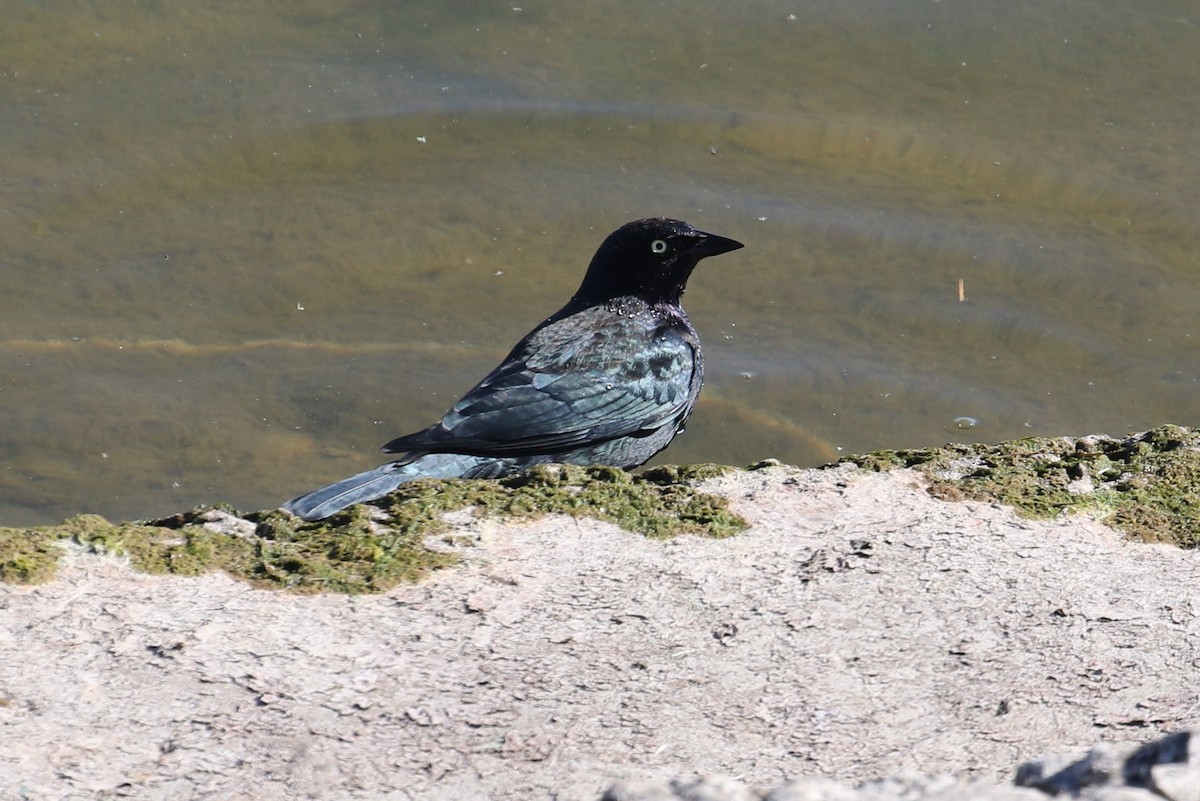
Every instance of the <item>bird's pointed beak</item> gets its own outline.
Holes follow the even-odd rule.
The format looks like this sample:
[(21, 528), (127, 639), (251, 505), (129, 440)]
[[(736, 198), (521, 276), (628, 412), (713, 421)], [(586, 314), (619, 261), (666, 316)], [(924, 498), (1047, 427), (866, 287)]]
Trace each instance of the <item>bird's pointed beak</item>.
[(703, 232), (699, 232), (702, 238), (689, 248), (687, 252), (699, 258), (703, 258), (723, 254), (744, 247), (743, 243), (729, 238)]

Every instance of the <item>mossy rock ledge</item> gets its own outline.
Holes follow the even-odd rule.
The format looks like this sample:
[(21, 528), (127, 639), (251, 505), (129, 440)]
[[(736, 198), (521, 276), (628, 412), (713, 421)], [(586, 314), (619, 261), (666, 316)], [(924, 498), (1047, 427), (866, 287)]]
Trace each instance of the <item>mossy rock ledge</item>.
[(95, 552), (124, 555), (136, 570), (192, 576), (218, 569), (256, 584), (300, 592), (368, 593), (385, 591), (398, 584), (418, 580), (430, 571), (459, 561), (449, 546), (454, 536), (447, 514), (463, 510), (486, 517), (521, 520), (552, 514), (594, 517), (659, 540), (686, 533), (715, 537), (729, 537), (747, 528), (746, 522), (728, 510), (725, 498), (697, 491), (692, 484), (733, 469), (715, 465), (655, 467), (634, 475), (616, 468), (546, 465), (500, 480), (425, 480), (408, 483), (386, 497), (350, 508), (323, 521), (306, 522), (278, 510), (242, 514), (229, 507), (205, 507), (160, 519), (114, 524), (97, 515), (78, 515), (59, 525), (33, 528), (0, 528), (0, 581), (34, 584), (51, 579), (67, 542)]
[[(298, 592), (373, 593), (418, 580), (430, 571), (458, 563), (449, 513), (467, 510), (473, 515), (516, 521), (551, 514), (594, 517), (659, 540), (685, 533), (714, 537), (734, 536), (748, 526), (720, 496), (698, 491), (693, 485), (735, 468), (713, 465), (654, 467), (635, 475), (613, 468), (546, 465), (500, 480), (429, 480), (413, 482), (374, 502), (358, 505), (322, 521), (305, 522), (277, 510), (242, 514), (229, 507), (205, 507), (155, 520), (115, 524), (95, 515), (79, 515), (53, 527), (0, 528), (0, 581), (35, 584), (52, 579), (65, 542), (96, 552), (124, 555), (137, 570), (193, 576), (218, 569), (258, 585)], [(1037, 437), (996, 444), (951, 444), (936, 448), (879, 451), (841, 460), (871, 471), (913, 467), (929, 477), (931, 494), (948, 501), (970, 499), (1013, 506), (1021, 515), (1046, 518), (1084, 513), (1127, 533), (1133, 539), (1196, 548), (1200, 543), (1200, 431), (1172, 424), (1129, 436)], [(750, 469), (779, 463), (771, 459)]]
[(948, 445), (938, 448), (882, 451), (845, 460), (867, 469), (917, 468), (931, 480), (931, 494), (946, 500), (972, 499), (1009, 505), (1027, 517), (1046, 518), (1085, 513), (1126, 533), (1132, 539), (1148, 542), (1171, 543), (1188, 549), (1200, 546), (1200, 431), (1186, 427), (1169, 425), (1121, 438), (1104, 435), (1076, 437), (1035, 437), (991, 445)]

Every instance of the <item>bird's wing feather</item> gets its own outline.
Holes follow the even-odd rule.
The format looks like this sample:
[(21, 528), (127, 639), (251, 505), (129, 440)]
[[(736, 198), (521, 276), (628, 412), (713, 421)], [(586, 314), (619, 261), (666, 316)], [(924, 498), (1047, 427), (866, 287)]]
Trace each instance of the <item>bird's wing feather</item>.
[(522, 342), (504, 362), (452, 408), (438, 425), (387, 444), (384, 449), (393, 452), (417, 449), (496, 455), (550, 453), (604, 440), (655, 430), (673, 419), (686, 416), (698, 390), (700, 364), (690, 327), (632, 331), (628, 323), (584, 338), (563, 336), (569, 332), (540, 329)]

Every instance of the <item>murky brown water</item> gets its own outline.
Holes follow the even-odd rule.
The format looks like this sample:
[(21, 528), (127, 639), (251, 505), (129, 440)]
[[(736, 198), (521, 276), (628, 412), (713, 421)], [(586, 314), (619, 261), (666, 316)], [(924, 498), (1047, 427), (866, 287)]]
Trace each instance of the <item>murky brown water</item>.
[(0, 306), (0, 524), (46, 523), (80, 511), (139, 518), (216, 500), (256, 509), (379, 462), (378, 444), (433, 421), (523, 334), (571, 295), (594, 248), (608, 231), (633, 217), (667, 214), (746, 242), (747, 249), (701, 265), (686, 301), (705, 342), (709, 380), (693, 422), (664, 459), (744, 463), (767, 456), (814, 465), (840, 452), (1041, 434), (1119, 433), (1165, 422), (1197, 424), (1200, 285), (1200, 89), (1200, 22), (1191, 3), (1055, 3), (641, 3), (501, 5), (465, 1), (426, 8), (383, 2), (249, 2), (219, 9), (169, 0), (157, 3), (17, 4), (0, 30), (0, 224), (4, 276)]

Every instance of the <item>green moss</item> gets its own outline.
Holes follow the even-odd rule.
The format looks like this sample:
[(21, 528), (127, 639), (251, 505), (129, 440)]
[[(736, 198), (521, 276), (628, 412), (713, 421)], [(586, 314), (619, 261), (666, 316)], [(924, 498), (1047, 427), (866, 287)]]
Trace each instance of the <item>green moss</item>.
[(1173, 543), (1188, 548), (1200, 547), (1200, 432), (1179, 426), (1166, 426), (1121, 439), (1102, 435), (1077, 438), (1031, 438), (995, 445), (948, 445), (941, 448), (881, 452), (848, 459), (864, 468), (879, 470), (897, 466), (918, 467), (931, 479), (933, 495), (947, 499), (969, 498), (1009, 504), (1026, 516), (1049, 517), (1067, 513), (1089, 513), (1138, 540)]
[[(51, 530), (59, 535), (98, 553), (113, 553), (127, 557), (135, 568), (144, 572), (157, 574), (198, 575), (213, 569), (225, 569), (235, 572), (245, 563), (251, 551), (250, 545), (245, 540), (206, 528), (204, 517), (212, 512), (202, 509), (164, 521), (115, 525), (97, 515), (80, 515)], [(173, 521), (183, 517), (189, 518), (187, 525), (170, 525)]]
[(39, 583), (53, 579), (61, 549), (54, 544), (58, 537), (46, 531), (34, 529), (0, 528), (0, 580), (12, 583)]
[(746, 522), (728, 510), (726, 499), (697, 491), (689, 483), (721, 475), (729, 468), (713, 465), (655, 467), (635, 476), (616, 468), (555, 465), (537, 468), (497, 482), (508, 497), (498, 501), (499, 511), (505, 515), (526, 516), (530, 514), (557, 513), (593, 517), (653, 538), (662, 539), (688, 533), (720, 538), (734, 535), (747, 527)]
[(198, 509), (158, 520), (116, 524), (94, 515), (78, 515), (57, 526), (28, 529), (0, 529), (0, 580), (29, 583), (51, 579), (61, 550), (56, 543), (67, 539), (94, 551), (124, 555), (136, 569), (158, 574), (196, 575), (218, 569), (253, 583), (298, 592), (382, 592), (399, 583), (416, 581), (431, 570), (456, 563), (453, 555), (426, 545), (428, 536), (449, 530), (444, 514), (466, 508), (491, 517), (524, 519), (555, 513), (598, 518), (657, 539), (688, 533), (719, 537), (730, 536), (746, 528), (746, 522), (729, 511), (725, 499), (695, 491), (689, 483), (718, 475), (730, 468), (711, 465), (651, 468), (637, 477), (614, 468), (549, 465), (500, 480), (431, 480), (408, 483), (387, 497), (346, 510), (323, 521), (305, 522), (277, 510), (241, 515), (227, 507)]
[(370, 503), (386, 511), (389, 525), (405, 526), (418, 522), (426, 526), (425, 509), (439, 514), (471, 506), (483, 514), (505, 518), (525, 519), (546, 514), (586, 516), (611, 522), (626, 529), (660, 539), (688, 533), (717, 537), (732, 536), (747, 527), (745, 521), (728, 511), (725, 499), (693, 490), (689, 482), (718, 475), (728, 468), (710, 465), (653, 468), (635, 476), (616, 468), (549, 465), (535, 467), (513, 476), (496, 480), (472, 480), (418, 481), (404, 485), (387, 497)]

